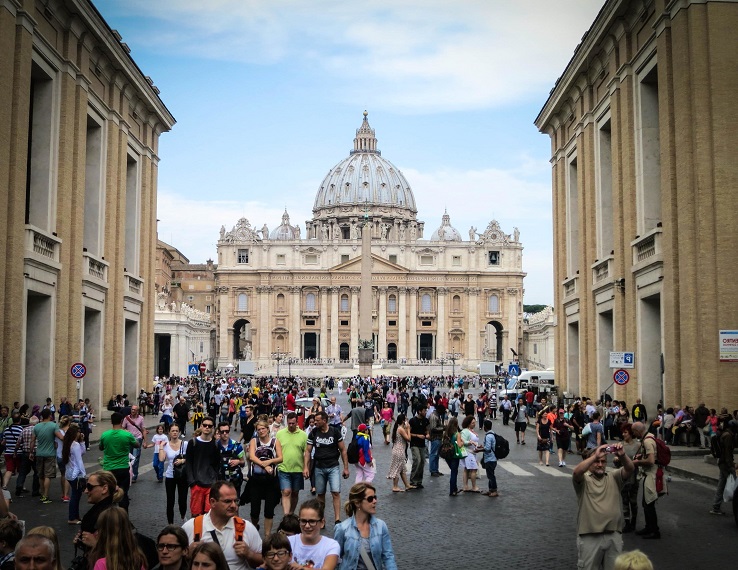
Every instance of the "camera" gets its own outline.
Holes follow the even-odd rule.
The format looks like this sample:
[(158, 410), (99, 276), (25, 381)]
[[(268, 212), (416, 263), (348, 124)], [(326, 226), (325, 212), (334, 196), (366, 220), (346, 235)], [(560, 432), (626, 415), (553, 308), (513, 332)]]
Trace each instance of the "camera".
[(605, 452), (608, 453), (616, 453), (617, 449), (616, 446), (608, 446), (605, 448)]

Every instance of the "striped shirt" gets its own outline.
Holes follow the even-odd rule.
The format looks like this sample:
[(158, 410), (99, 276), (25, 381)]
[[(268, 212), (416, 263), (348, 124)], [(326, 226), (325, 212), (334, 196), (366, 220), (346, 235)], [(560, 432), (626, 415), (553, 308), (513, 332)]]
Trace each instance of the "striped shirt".
[(16, 451), (16, 446), (22, 435), (23, 427), (19, 424), (13, 424), (3, 431), (2, 437), (5, 447), (4, 453), (7, 455), (13, 455)]

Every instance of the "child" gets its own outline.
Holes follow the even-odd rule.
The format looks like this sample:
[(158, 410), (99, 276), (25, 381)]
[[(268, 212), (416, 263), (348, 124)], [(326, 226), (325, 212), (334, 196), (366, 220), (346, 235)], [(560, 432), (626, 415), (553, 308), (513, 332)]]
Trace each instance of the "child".
[(155, 434), (152, 438), (152, 442), (144, 447), (154, 447), (153, 466), (157, 476), (157, 480), (159, 483), (163, 482), (163, 478), (165, 463), (159, 460), (159, 451), (163, 445), (167, 443), (168, 437), (165, 432), (165, 425), (162, 423), (157, 425)]
[(285, 570), (289, 568), (292, 560), (292, 552), (291, 545), (286, 535), (278, 532), (267, 536), (263, 541), (262, 546), (262, 554), (264, 558), (264, 564), (258, 570)]

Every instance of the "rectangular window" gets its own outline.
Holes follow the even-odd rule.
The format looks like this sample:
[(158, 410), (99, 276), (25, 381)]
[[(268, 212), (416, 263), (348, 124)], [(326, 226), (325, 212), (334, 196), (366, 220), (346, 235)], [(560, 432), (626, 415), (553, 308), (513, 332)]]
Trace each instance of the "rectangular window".
[(206, 313), (209, 314), (211, 313), (211, 305), (207, 305), (206, 308)]
[(238, 295), (238, 311), (248, 311), (248, 295), (244, 293), (242, 293)]
[(421, 321), (421, 326), (425, 327), (429, 327), (432, 326), (432, 322), (430, 321)]
[(387, 311), (390, 313), (396, 313), (397, 311), (397, 301), (395, 296), (391, 295), (388, 299)]
[(306, 326), (314, 326), (315, 324), (315, 320), (313, 319), (307, 319), (305, 322)]
[(305, 263), (308, 264), (317, 264), (318, 262), (318, 256), (314, 254), (307, 254), (309, 255), (305, 255)]
[(248, 264), (249, 262), (249, 250), (247, 249), (238, 249), (238, 263), (241, 264)]
[(279, 265), (285, 265), (286, 263), (286, 261), (285, 254), (277, 254), (276, 259), (276, 263)]
[(345, 263), (349, 261), (349, 255), (347, 254), (342, 254), (341, 257), (341, 263)]
[(210, 295), (206, 295), (205, 298), (206, 301), (210, 301), (212, 300), (212, 296)]
[(491, 265), (499, 265), (500, 253), (499, 251), (488, 251), (488, 264)]
[(537, 344), (534, 344), (533, 347), (533, 353), (536, 354), (538, 353), (537, 348)]
[(397, 326), (397, 321), (393, 320), (389, 320), (391, 321), (388, 321), (388, 326), (395, 327), (393, 326)]
[(455, 266), (461, 266), (461, 256), (456, 255), (452, 257), (452, 265)]
[(341, 326), (347, 326), (349, 325), (349, 321), (347, 320), (341, 320), (340, 323)]
[(431, 255), (421, 255), (420, 258), (420, 264), (423, 265), (432, 265), (433, 263), (433, 256)]
[(199, 352), (202, 353), (203, 353), (204, 348), (204, 344), (203, 341), (200, 341), (200, 348)]
[(397, 264), (397, 255), (395, 254), (390, 254), (389, 257), (389, 261), (392, 263)]

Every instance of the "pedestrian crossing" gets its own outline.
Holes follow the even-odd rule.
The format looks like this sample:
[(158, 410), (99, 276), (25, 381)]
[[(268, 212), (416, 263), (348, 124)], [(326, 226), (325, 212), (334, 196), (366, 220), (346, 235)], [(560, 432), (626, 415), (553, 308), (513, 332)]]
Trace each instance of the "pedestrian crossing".
[[(548, 466), (544, 465), (540, 465), (536, 462), (511, 462), (506, 460), (498, 461), (496, 471), (498, 475), (503, 471), (515, 477), (538, 477), (547, 476), (557, 478), (571, 478), (573, 466), (558, 467), (557, 463)], [(446, 475), (450, 475), (450, 469), (445, 461), (439, 461), (440, 472)], [(478, 478), (485, 478), (487, 474), (479, 465)], [(459, 471), (463, 471), (463, 464), (459, 466)], [(410, 467), (410, 462), (408, 462), (408, 475)]]

